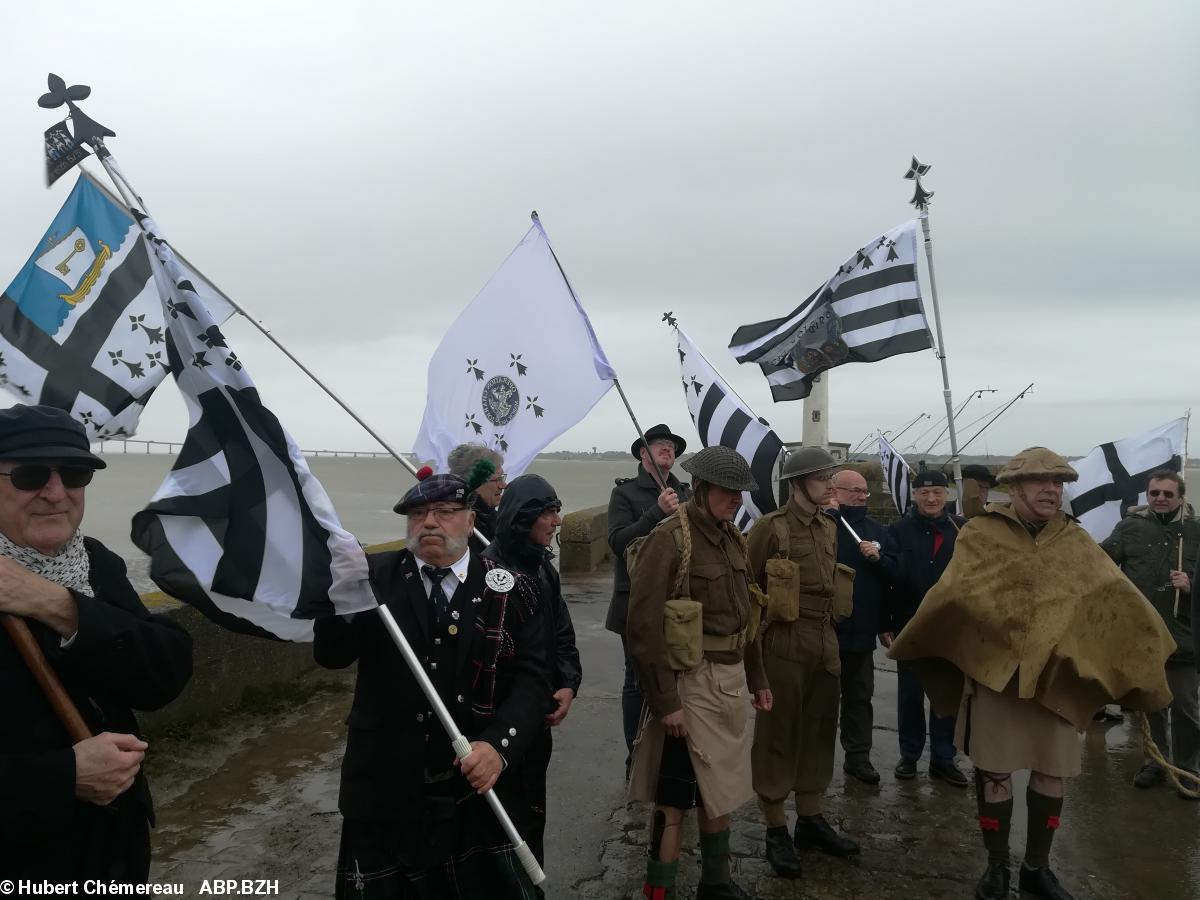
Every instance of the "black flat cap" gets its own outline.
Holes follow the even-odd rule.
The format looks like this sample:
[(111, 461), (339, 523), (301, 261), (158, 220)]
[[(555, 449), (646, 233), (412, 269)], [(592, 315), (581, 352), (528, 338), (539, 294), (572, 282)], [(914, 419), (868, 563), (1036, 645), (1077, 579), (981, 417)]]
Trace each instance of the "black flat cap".
[(916, 474), (911, 483), (913, 489), (935, 486), (940, 487), (948, 487), (948, 480), (945, 474), (937, 470), (927, 469)]
[(17, 404), (7, 409), (0, 410), (0, 459), (13, 460), (32, 460), (59, 459), (77, 461), (97, 469), (106, 468), (106, 462), (92, 453), (85, 428), (67, 412), (54, 407)]
[(962, 477), (980, 481), (987, 482), (989, 486), (994, 487), (999, 484), (996, 478), (987, 467), (979, 464), (973, 464), (962, 467)]

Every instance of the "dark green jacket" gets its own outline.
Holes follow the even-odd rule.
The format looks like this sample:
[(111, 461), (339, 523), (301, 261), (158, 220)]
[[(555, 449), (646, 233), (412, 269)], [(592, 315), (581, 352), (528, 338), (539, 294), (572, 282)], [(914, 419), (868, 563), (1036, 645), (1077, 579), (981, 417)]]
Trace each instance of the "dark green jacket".
[(1175, 590), (1169, 586), (1170, 572), (1178, 568), (1179, 538), (1183, 535), (1183, 571), (1189, 573), (1196, 571), (1200, 552), (1200, 520), (1195, 517), (1190, 506), (1185, 504), (1182, 514), (1166, 525), (1146, 507), (1135, 508), (1122, 520), (1101, 546), (1161, 615), (1179, 647), (1171, 660), (1191, 663), (1195, 660), (1191, 613), (1192, 597), (1185, 594), (1180, 596), (1178, 616), (1175, 612)]

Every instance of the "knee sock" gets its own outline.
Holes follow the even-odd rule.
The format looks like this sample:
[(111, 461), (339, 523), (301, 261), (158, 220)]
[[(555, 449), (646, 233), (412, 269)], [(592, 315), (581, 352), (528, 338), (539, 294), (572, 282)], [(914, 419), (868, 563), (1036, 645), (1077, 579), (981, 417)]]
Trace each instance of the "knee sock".
[(699, 839), (702, 861), (701, 882), (707, 884), (721, 884), (730, 882), (730, 830), (726, 829), (722, 831), (712, 833), (700, 832)]
[(675, 894), (675, 886), (679, 861), (663, 862), (652, 858), (647, 861), (647, 870), (646, 879), (643, 889), (643, 894), (646, 900), (674, 900)]
[(1045, 868), (1049, 866), (1049, 858), (1051, 846), (1055, 832), (1059, 826), (1061, 812), (1063, 805), (1063, 798), (1046, 796), (1029, 788), (1026, 793), (1028, 814), (1028, 835), (1024, 863), (1031, 868)]
[(1010, 832), (1014, 801), (1011, 795), (1006, 801), (990, 802), (986, 800), (984, 790), (985, 780), (980, 772), (976, 770), (977, 804), (979, 815), (979, 822), (984, 844), (988, 852), (989, 863), (1008, 866), (1011, 862), (1009, 844)]

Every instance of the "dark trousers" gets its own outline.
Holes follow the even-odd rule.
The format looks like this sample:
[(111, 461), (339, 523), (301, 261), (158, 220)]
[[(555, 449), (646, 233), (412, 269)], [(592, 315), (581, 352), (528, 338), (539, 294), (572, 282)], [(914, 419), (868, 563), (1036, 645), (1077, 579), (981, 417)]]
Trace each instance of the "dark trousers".
[(521, 834), (540, 865), (544, 867), (544, 836), (546, 821), (547, 773), (553, 748), (552, 729), (544, 726), (541, 733), (529, 750), (522, 764), (524, 791), (529, 803), (528, 811)]
[(627, 638), (621, 635), (624, 658), (624, 680), (621, 696), (622, 719), (625, 742), (627, 747), (627, 763), (632, 751), (632, 747), (637, 734), (641, 711), (644, 700), (637, 682), (633, 661), (630, 655)]
[[(901, 662), (897, 664), (898, 678), (898, 721), (899, 743), (902, 757), (914, 761), (922, 756), (926, 740), (925, 693), (916, 675), (906, 663)], [(955, 716), (940, 716), (929, 710), (928, 731), (931, 748), (931, 758), (934, 763), (952, 763), (956, 755), (954, 744)]]
[(841, 651), (841, 695), (840, 738), (847, 762), (857, 760), (868, 761), (872, 743), (873, 713), (872, 701), (874, 684), (873, 651)]

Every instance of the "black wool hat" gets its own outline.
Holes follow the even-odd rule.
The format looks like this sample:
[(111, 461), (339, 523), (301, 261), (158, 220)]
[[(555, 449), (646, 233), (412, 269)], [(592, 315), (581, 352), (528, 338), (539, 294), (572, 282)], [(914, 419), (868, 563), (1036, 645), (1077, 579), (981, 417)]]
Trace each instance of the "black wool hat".
[(911, 485), (914, 490), (924, 487), (948, 487), (948, 480), (946, 475), (939, 471), (928, 469), (916, 474), (912, 481)]
[[(681, 437), (671, 432), (668, 426), (664, 424), (657, 424), (648, 430), (644, 436), (646, 445), (660, 439), (669, 439), (674, 443), (676, 457), (682, 456), (686, 449), (686, 441)], [(637, 438), (631, 446), (631, 453), (636, 460), (641, 460), (640, 452), (643, 446), (643, 438)]]
[(999, 484), (996, 478), (987, 467), (979, 464), (973, 464), (962, 467), (962, 477), (965, 479), (970, 479), (987, 482), (991, 487), (995, 487)]
[(106, 463), (91, 452), (89, 440), (84, 426), (65, 411), (54, 407), (17, 404), (7, 409), (0, 410), (0, 460), (65, 460), (76, 461), (96, 469), (106, 468)]

